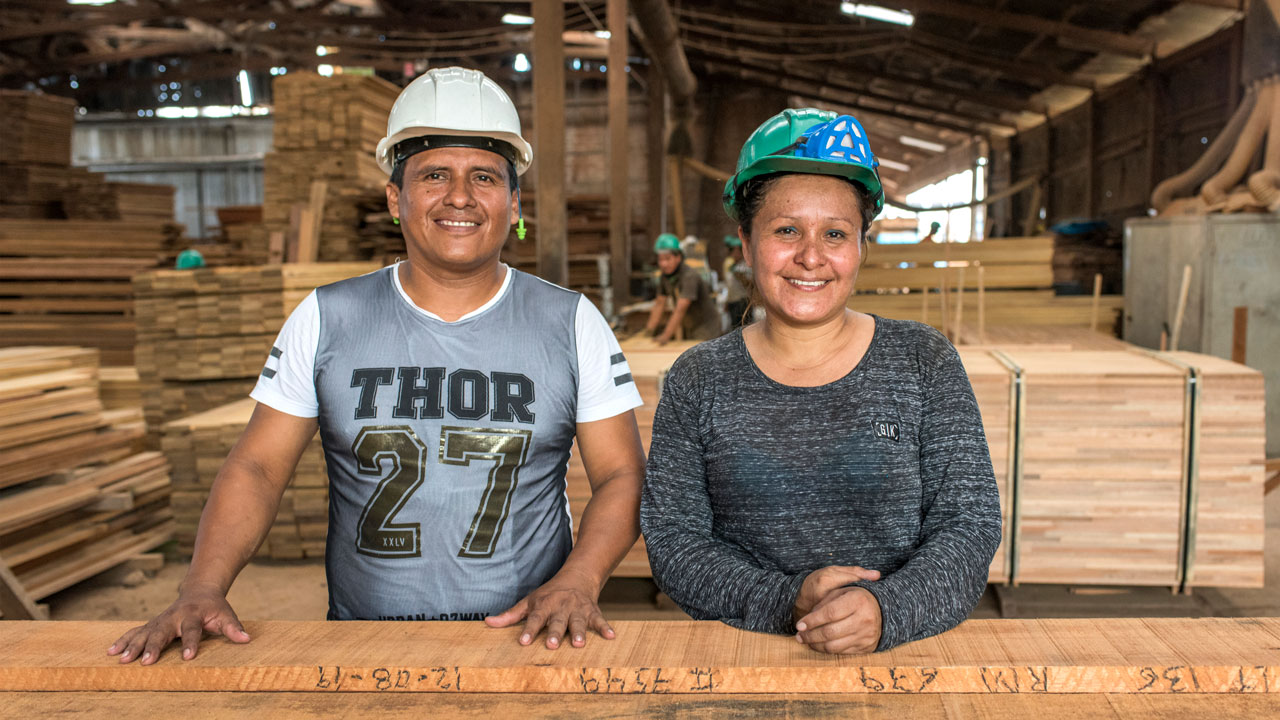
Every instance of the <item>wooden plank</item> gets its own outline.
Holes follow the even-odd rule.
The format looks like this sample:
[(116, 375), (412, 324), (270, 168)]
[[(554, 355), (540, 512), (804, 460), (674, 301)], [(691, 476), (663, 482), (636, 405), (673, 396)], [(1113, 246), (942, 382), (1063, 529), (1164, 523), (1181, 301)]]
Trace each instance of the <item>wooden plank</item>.
[(512, 693), (452, 695), (446, 694), (403, 696), (363, 693), (86, 692), (74, 693), (0, 692), (0, 703), (16, 717), (57, 717), (82, 713), (86, 706), (105, 716), (144, 714), (160, 717), (190, 716), (197, 707), (201, 718), (241, 718), (251, 714), (282, 720), (305, 720), (325, 716), (348, 717), (376, 715), (387, 720), (416, 720), (424, 716), (477, 720), (505, 717), (599, 720), (616, 720), (619, 716), (717, 720), (721, 718), (787, 718), (791, 720), (829, 720), (834, 717), (854, 717), (872, 720), (899, 720), (904, 717), (955, 720), (1004, 720), (1034, 717), (1085, 720), (1158, 719), (1176, 717), (1260, 718), (1280, 714), (1280, 699), (1272, 694), (1216, 695), (1152, 694), (1134, 695), (1103, 694), (1091, 695), (1009, 694), (991, 695), (925, 694), (897, 695), (889, 702), (859, 694), (746, 694), (674, 695), (662, 693), (556, 695)]
[(534, 119), (533, 123), (534, 143), (540, 159), (535, 168), (535, 186), (538, 198), (537, 223), (538, 276), (552, 283), (563, 286), (567, 284), (567, 264), (565, 182), (565, 164), (556, 160), (565, 156), (565, 83), (563, 30), (565, 7), (562, 0), (533, 0), (531, 4), (534, 19), (532, 59)]
[(1199, 694), (1280, 693), (1280, 618), (1212, 619), (980, 620), (966, 622), (949, 632), (875, 655), (835, 656), (813, 652), (789, 637), (743, 632), (715, 622), (616, 621), (617, 639), (591, 641), (583, 649), (552, 651), (538, 643), (525, 647), (515, 643), (521, 628), (489, 629), (481, 623), (247, 622), (253, 642), (238, 646), (219, 638), (207, 639), (196, 659), (183, 662), (172, 649), (155, 665), (122, 667), (102, 650), (134, 622), (5, 623), (0, 630), (6, 653), (0, 659), (0, 689), (10, 691), (129, 691), (308, 692), (312, 693), (389, 692), (484, 693), (513, 691), (576, 694), (655, 692), (692, 695), (726, 693), (904, 694), (928, 693), (1025, 694)]
[(48, 620), (48, 611), (36, 603), (33, 598), (29, 595), (4, 561), (0, 559), (0, 614), (7, 620)]

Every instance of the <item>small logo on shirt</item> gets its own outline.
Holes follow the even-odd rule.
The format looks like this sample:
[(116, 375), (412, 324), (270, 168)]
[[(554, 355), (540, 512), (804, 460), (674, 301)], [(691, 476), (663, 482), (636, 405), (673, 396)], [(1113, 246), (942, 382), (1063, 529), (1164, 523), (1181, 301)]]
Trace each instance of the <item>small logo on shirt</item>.
[(896, 442), (900, 439), (899, 423), (895, 421), (878, 420), (873, 422), (873, 430), (876, 438), (881, 438), (890, 439)]

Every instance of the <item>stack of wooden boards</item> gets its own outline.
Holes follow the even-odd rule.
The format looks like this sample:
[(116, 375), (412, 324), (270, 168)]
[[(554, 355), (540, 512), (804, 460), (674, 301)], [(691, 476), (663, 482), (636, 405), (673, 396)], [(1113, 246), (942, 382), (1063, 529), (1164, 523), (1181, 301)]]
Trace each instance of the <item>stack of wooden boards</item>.
[[(365, 215), (363, 205), (371, 197), (383, 196), (387, 178), (373, 159), (375, 147), (385, 132), (388, 115), (400, 88), (376, 77), (345, 75), (329, 77), (306, 73), (289, 73), (273, 80), (275, 113), (273, 148), (264, 158), (264, 190), (263, 219), (267, 234), (288, 232), (291, 225), (318, 226), (318, 242), (314, 257), (297, 257), (301, 260), (342, 261), (370, 258), (371, 249), (363, 245), (359, 230)], [(300, 220), (300, 213), (313, 213), (309, 219)]]
[(75, 108), (74, 100), (41, 94), (11, 90), (0, 90), (0, 126), (5, 129), (0, 135), (0, 218), (60, 218), (62, 194), (75, 171), (71, 167), (71, 140)]
[(144, 408), (149, 429), (156, 441), (163, 423), (217, 407), (247, 395), (263, 368), (273, 342), (289, 313), (316, 287), (377, 269), (376, 263), (315, 263), (154, 271), (136, 275), (133, 280), (138, 327), (137, 340), (137, 369), (144, 391)]
[[(960, 353), (981, 411), (1002, 505), (1004, 539), (989, 569), (992, 583), (1066, 583), (1120, 585), (1261, 587), (1263, 582), (1263, 476), (1265, 435), (1262, 374), (1249, 368), (1210, 356), (1187, 353), (1151, 354), (1130, 350), (1084, 351), (1008, 346), (1002, 349), (961, 349)], [(656, 379), (684, 349), (627, 342), (623, 347), (645, 405), (636, 411), (647, 451), (657, 397)], [(569, 472), (569, 499), (576, 519), (591, 494), (584, 470), (575, 453)], [(619, 576), (649, 576), (641, 542), (617, 570)]]
[(169, 465), (161, 453), (139, 451), (144, 429), (138, 408), (105, 412), (99, 394), (98, 351), (71, 347), (25, 347), (0, 349), (0, 562), (17, 578), (19, 592), (33, 602), (167, 542), (173, 529), (169, 507)]
[(180, 244), (182, 228), (173, 223), (173, 187), (102, 182), (101, 176), (70, 166), (74, 101), (31, 93), (0, 90), (0, 215), (0, 260), (0, 347), (53, 344), (92, 345), (102, 350), (102, 360), (108, 364), (131, 365), (134, 331), (129, 276), (172, 260)]
[[(164, 425), (161, 447), (172, 464), (172, 502), (176, 523), (175, 536), (180, 552), (192, 553), (200, 515), (214, 480), (225, 459), (247, 424), (255, 406), (253, 399), (246, 398), (208, 411), (169, 422)], [(259, 550), (259, 556), (277, 559), (320, 558), (324, 556), (328, 519), (328, 481), (320, 442), (317, 436), (304, 452), (281, 502), (280, 510), (264, 544)]]
[[(957, 321), (975, 326), (980, 322), (987, 328), (1002, 326), (1090, 326), (1095, 315), (1092, 296), (1061, 296), (1054, 294), (1054, 241), (1053, 237), (994, 238), (979, 242), (888, 245), (872, 245), (856, 282), (856, 294), (848, 300), (850, 308), (887, 317), (922, 321), (941, 329), (950, 329)], [(1100, 296), (1097, 309), (1097, 327), (1111, 333), (1123, 308), (1122, 295)]]

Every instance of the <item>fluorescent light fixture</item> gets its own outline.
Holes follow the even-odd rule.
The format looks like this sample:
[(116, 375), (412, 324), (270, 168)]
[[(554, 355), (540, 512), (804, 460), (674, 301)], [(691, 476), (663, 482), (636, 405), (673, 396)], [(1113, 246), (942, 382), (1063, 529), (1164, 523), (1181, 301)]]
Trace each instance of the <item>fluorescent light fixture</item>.
[(842, 2), (840, 8), (843, 13), (873, 20), (907, 26), (912, 26), (914, 22), (914, 16), (908, 12), (897, 10), (893, 10), (877, 5), (848, 2)]
[(947, 148), (940, 144), (904, 135), (898, 139), (901, 144), (923, 149), (932, 152), (944, 152)]
[(879, 166), (902, 172), (909, 172), (911, 168), (909, 165), (883, 158), (879, 158)]
[(98, 6), (115, 3), (115, 0), (67, 0), (67, 4), (72, 5), (83, 5)]
[(527, 72), (531, 69), (531, 65), (527, 56), (523, 53), (518, 53), (515, 57), (513, 65), (514, 70), (518, 72)]
[(603, 39), (611, 39), (611, 32), (606, 30), (594, 31), (595, 37)]
[(534, 22), (534, 18), (529, 16), (507, 13), (501, 18), (501, 22), (505, 24), (516, 25), (532, 25)]
[(316, 55), (320, 57), (338, 53), (340, 48), (336, 46), (326, 46), (320, 45), (316, 47)]
[(328, 78), (334, 74), (334, 66), (327, 64), (322, 64), (317, 67), (317, 73)]
[(247, 71), (243, 69), (239, 72), (239, 76), (240, 95), (242, 103), (245, 107), (251, 107), (253, 103), (252, 89), (251, 88)]

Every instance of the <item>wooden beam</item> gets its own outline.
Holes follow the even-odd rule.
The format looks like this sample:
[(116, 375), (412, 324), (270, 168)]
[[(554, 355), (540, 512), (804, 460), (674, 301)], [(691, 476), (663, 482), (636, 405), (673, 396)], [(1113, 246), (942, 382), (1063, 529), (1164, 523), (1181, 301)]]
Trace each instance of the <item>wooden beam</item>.
[(564, 7), (562, 0), (532, 0), (534, 22), (532, 62), (533, 66), (534, 144), (537, 154), (535, 187), (537, 200), (537, 273), (543, 279), (562, 286), (567, 284), (568, 275), (567, 254), (567, 209), (565, 193), (565, 126), (564, 103), (565, 94), (563, 42)]
[(664, 231), (668, 208), (665, 187), (665, 160), (666, 102), (665, 82), (661, 72), (649, 72), (648, 77), (648, 102), (646, 132), (646, 151), (647, 201), (645, 210), (647, 218), (646, 244), (654, 241), (658, 235)]
[(950, 0), (899, 0), (895, 5), (911, 10), (916, 14), (929, 13), (985, 25), (1037, 35), (1044, 34), (1071, 41), (1097, 51), (1106, 51), (1133, 57), (1144, 57), (1154, 52), (1155, 45), (1154, 41), (1121, 33), (1088, 28), (1036, 16), (992, 9)]
[(0, 612), (5, 620), (48, 620), (48, 609), (36, 603), (26, 591), (4, 560), (0, 558)]
[(628, 0), (608, 0), (606, 13), (610, 32), (607, 78), (609, 151), (608, 158), (610, 185), (609, 221), (611, 266), (612, 309), (623, 307), (630, 302), (631, 230), (629, 159), (629, 117), (628, 94), (629, 72), (627, 65), (628, 45)]
[(743, 632), (714, 621), (616, 621), (617, 641), (590, 638), (586, 647), (569, 652), (517, 644), (520, 626), (494, 630), (478, 622), (402, 623), (391, 633), (386, 622), (246, 622), (254, 642), (241, 646), (216, 637), (205, 640), (197, 657), (185, 662), (172, 647), (148, 668), (124, 668), (103, 649), (135, 623), (122, 621), (96, 622), (4, 623), (0, 633), (6, 651), (0, 658), (0, 690), (51, 693), (74, 691), (156, 691), (179, 687), (188, 692), (289, 692), (345, 695), (354, 692), (542, 693), (591, 694), (650, 692), (690, 695), (727, 693), (904, 694), (926, 693), (1021, 694), (1145, 694), (1228, 695), (1280, 693), (1280, 618), (1117, 618), (1113, 619), (971, 620), (948, 632), (874, 655), (828, 655), (808, 650), (787, 636)]
[(1096, 83), (1089, 79), (1058, 71), (1048, 66), (1002, 59), (975, 51), (974, 46), (953, 42), (938, 36), (923, 34), (917, 35), (913, 34), (908, 38), (912, 47), (940, 59), (1022, 81), (1029, 77), (1048, 84), (1058, 84), (1092, 90), (1096, 88)]

